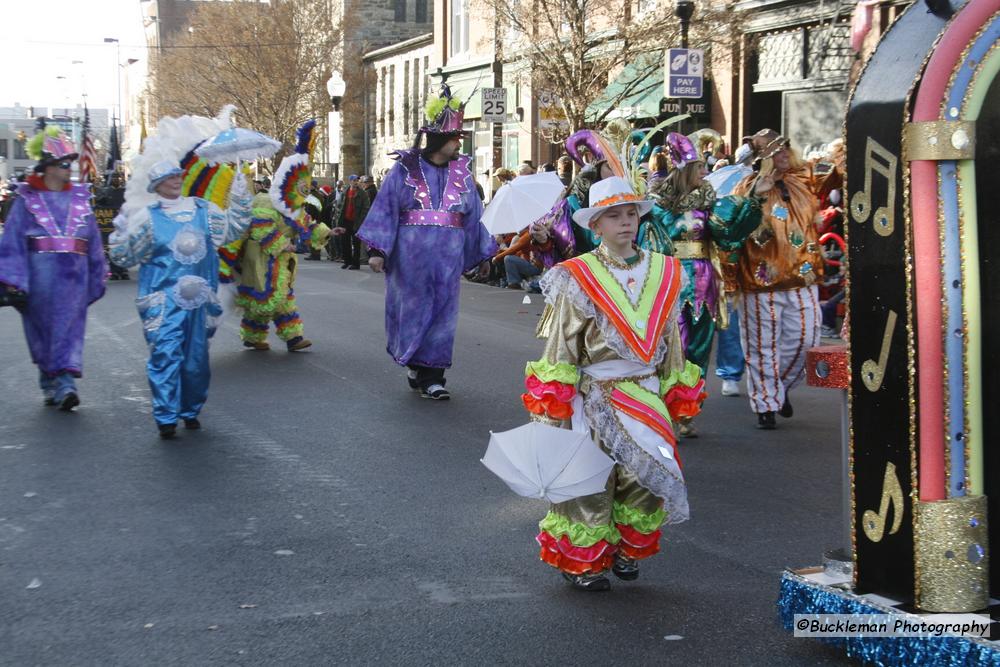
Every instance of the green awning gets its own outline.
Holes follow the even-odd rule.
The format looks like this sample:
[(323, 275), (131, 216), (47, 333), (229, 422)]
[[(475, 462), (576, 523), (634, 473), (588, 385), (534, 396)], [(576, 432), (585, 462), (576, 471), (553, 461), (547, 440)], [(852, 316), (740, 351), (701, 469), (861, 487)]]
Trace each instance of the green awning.
[[(601, 96), (588, 107), (586, 114), (587, 120), (594, 120), (610, 106), (616, 107), (604, 119), (609, 120), (616, 118), (636, 118), (655, 117), (659, 115), (660, 101), (663, 97), (664, 90), (663, 53), (645, 55), (625, 66), (620, 74), (607, 87)], [(628, 94), (622, 97), (624, 90), (631, 90)]]

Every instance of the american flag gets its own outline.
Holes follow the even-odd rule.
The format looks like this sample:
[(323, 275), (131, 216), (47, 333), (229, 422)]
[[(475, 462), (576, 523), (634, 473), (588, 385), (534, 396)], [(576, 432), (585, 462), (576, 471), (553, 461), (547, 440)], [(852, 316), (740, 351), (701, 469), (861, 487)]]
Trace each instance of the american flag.
[(89, 115), (89, 111), (85, 104), (85, 117), (83, 125), (81, 151), (79, 160), (80, 178), (82, 182), (95, 182), (97, 177), (96, 158), (96, 153), (92, 137), (90, 132)]

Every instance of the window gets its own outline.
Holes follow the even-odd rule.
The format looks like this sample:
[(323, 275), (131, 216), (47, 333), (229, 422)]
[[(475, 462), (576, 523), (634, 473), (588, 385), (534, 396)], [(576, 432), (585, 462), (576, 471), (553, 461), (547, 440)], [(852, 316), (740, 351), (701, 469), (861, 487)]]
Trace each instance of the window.
[(410, 134), (411, 109), (410, 86), (410, 60), (404, 61), (403, 88), (403, 94), (402, 98), (403, 108), (403, 132), (405, 136)]
[(422, 126), (421, 117), (423, 103), (421, 102), (420, 91), (419, 59), (414, 59), (412, 67), (412, 102), (411, 106), (412, 114), (412, 123), (414, 131), (418, 130)]
[(8, 150), (8, 139), (0, 139), (0, 157), (6, 158), (9, 157)]
[(29, 159), (25, 151), (25, 142), (14, 140), (14, 159), (19, 160), (24, 160)]
[(451, 0), (451, 55), (456, 55), (468, 51), (469, 47), (469, 25), (468, 0)]
[(386, 135), (385, 118), (386, 120), (386, 92), (387, 72), (385, 67), (382, 67), (379, 79), (379, 87), (378, 122), (378, 133), (380, 137), (384, 139)]
[(507, 168), (516, 170), (519, 165), (519, 138), (518, 133), (510, 133), (506, 135), (506, 143), (505, 148), (504, 163)]
[(427, 104), (429, 97), (429, 84), (430, 80), (429, 69), (429, 56), (425, 56), (423, 65), (424, 79), (423, 93), (422, 94), (423, 105)]
[(427, 0), (416, 0), (415, 9), (415, 22), (420, 23), (425, 23), (429, 21), (428, 14)]
[(395, 65), (389, 65), (388, 86), (387, 84), (388, 96), (387, 103), (388, 121), (388, 136), (391, 137), (395, 134), (395, 100), (396, 96), (395, 79)]
[(643, 18), (647, 14), (656, 8), (656, 0), (637, 0), (637, 18)]
[(405, 22), (406, 18), (406, 0), (394, 0), (394, 22)]

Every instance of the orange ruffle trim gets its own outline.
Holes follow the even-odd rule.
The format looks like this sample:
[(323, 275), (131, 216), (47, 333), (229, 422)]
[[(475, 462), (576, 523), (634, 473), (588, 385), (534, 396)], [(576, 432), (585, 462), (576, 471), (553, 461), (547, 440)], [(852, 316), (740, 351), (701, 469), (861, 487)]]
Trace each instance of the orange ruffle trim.
[(571, 418), (573, 411), (571, 404), (564, 402), (558, 400), (554, 395), (548, 394), (541, 398), (537, 398), (530, 393), (524, 393), (521, 398), (525, 407), (531, 414), (544, 415), (557, 420), (565, 420)]

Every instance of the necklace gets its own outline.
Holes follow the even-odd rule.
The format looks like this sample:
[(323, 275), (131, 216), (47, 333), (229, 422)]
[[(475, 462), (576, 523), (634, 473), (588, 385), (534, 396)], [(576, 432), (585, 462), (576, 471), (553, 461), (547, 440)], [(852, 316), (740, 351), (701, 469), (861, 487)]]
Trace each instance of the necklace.
[(628, 272), (625, 286), (630, 293), (634, 293), (637, 286), (637, 282), (631, 271), (641, 264), (645, 253), (640, 249), (636, 249), (637, 254), (633, 257), (634, 261), (631, 262), (614, 257), (609, 250), (602, 244), (595, 253), (602, 262), (611, 267)]

